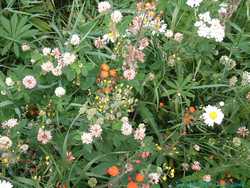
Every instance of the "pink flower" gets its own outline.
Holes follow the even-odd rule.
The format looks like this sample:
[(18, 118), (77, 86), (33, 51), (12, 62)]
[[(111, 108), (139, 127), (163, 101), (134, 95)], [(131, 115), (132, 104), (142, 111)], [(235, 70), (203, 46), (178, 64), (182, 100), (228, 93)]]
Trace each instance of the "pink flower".
[(54, 48), (52, 52), (52, 55), (57, 59), (59, 59), (61, 55), (61, 53), (59, 49), (60, 48)]
[(150, 152), (144, 151), (146, 152), (142, 152), (138, 155), (142, 158), (145, 159), (149, 157), (150, 156)]
[(42, 64), (41, 67), (43, 71), (47, 73), (48, 72), (52, 71), (54, 67), (52, 62), (48, 61), (47, 62)]
[(73, 161), (75, 158), (72, 153), (71, 151), (67, 151), (66, 154), (66, 159), (69, 161)]
[(181, 33), (176, 33), (174, 36), (174, 40), (180, 43), (181, 41), (182, 43), (183, 38), (183, 34)]
[(99, 37), (95, 39), (94, 44), (96, 48), (103, 48), (104, 47), (104, 43), (102, 39)]
[(148, 184), (142, 184), (142, 188), (150, 188), (150, 185)]
[(52, 73), (54, 76), (58, 76), (62, 75), (62, 71), (60, 67), (55, 67), (57, 68), (52, 69)]
[(93, 137), (91, 133), (83, 132), (81, 136), (81, 139), (83, 144), (91, 144), (93, 141)]
[(243, 127), (238, 128), (237, 133), (239, 135), (244, 138), (248, 136), (249, 135), (249, 131), (245, 126)]
[(101, 127), (99, 124), (95, 124), (91, 126), (89, 130), (89, 131), (92, 136), (97, 138), (101, 136), (102, 132), (102, 128)]
[(149, 44), (148, 38), (144, 37), (146, 38), (141, 39), (139, 42), (139, 49), (142, 50), (148, 46)]
[(22, 81), (25, 88), (30, 89), (32, 89), (36, 86), (37, 82), (35, 78), (31, 75), (28, 75), (24, 77)]
[(140, 124), (138, 128), (135, 130), (134, 135), (135, 140), (139, 140), (142, 141), (144, 139), (145, 135), (145, 130), (146, 132), (145, 125), (144, 124)]
[(128, 162), (125, 166), (125, 171), (126, 173), (131, 172), (135, 169), (134, 168), (133, 164), (129, 163)]
[(193, 171), (200, 171), (201, 170), (200, 163), (198, 161), (194, 161), (191, 167)]
[(133, 69), (126, 69), (123, 73), (124, 78), (128, 80), (133, 80), (135, 78), (136, 74), (135, 70)]
[(204, 175), (203, 177), (203, 181), (208, 182), (212, 181), (211, 180), (211, 175)]
[(37, 140), (43, 144), (47, 144), (52, 138), (51, 131), (41, 129), (40, 127), (39, 129), (37, 137)]

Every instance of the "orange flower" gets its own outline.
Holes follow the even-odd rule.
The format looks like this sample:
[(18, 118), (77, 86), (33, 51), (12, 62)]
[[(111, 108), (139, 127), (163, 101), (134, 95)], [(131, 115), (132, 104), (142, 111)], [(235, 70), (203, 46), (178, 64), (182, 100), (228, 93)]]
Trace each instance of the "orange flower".
[(104, 71), (109, 71), (110, 68), (107, 64), (103, 63), (105, 64), (101, 64), (101, 70)]
[(110, 76), (115, 78), (117, 75), (117, 71), (115, 69), (111, 69), (109, 72)]
[(102, 70), (100, 73), (100, 78), (103, 79), (110, 77), (109, 76), (109, 72), (107, 71)]
[(136, 181), (139, 182), (143, 182), (144, 181), (144, 177), (141, 173), (137, 173), (136, 176)]
[(138, 188), (137, 183), (136, 183), (132, 181), (128, 183), (127, 188)]
[(118, 175), (119, 175), (120, 171), (119, 173), (119, 168), (116, 166), (111, 166), (111, 167), (107, 169), (107, 174), (114, 177)]

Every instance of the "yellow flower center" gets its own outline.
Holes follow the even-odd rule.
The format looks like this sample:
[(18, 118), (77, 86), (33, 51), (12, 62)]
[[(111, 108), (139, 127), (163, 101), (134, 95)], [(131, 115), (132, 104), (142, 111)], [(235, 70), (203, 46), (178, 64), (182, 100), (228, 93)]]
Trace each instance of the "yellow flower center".
[(210, 111), (209, 116), (213, 121), (217, 119), (218, 115), (217, 116), (217, 112), (211, 112)]

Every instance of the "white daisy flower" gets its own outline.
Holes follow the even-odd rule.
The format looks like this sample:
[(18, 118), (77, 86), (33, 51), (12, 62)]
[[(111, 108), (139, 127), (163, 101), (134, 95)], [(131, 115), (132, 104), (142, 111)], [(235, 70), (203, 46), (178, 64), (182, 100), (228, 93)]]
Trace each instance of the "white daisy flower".
[(220, 109), (215, 106), (207, 105), (209, 106), (205, 107), (205, 111), (202, 115), (202, 117), (206, 125), (207, 124), (209, 126), (214, 126), (214, 124), (220, 125), (222, 123), (224, 116), (223, 112), (220, 110), (222, 109)]

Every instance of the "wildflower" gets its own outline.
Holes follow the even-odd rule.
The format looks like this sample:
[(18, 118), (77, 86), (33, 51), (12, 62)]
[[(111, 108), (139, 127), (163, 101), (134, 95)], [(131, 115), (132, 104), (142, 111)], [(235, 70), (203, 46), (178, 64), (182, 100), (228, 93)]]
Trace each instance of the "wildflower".
[(127, 188), (138, 188), (137, 182), (136, 184), (134, 181), (130, 181), (127, 186)]
[(28, 44), (24, 43), (25, 44), (22, 44), (21, 48), (23, 52), (29, 51), (30, 50), (30, 46)]
[(219, 14), (223, 17), (225, 17), (226, 16), (228, 11), (227, 12), (228, 6), (228, 4), (224, 3), (222, 3), (219, 5), (220, 7), (218, 11)]
[(8, 76), (5, 80), (5, 84), (10, 87), (14, 85), (15, 84), (13, 80), (9, 77)]
[(243, 86), (244, 86), (250, 83), (250, 72), (244, 71), (242, 75), (242, 82), (241, 82)]
[(72, 161), (76, 159), (75, 158), (72, 153), (71, 151), (67, 151), (66, 154), (66, 158), (68, 161)]
[(141, 39), (139, 42), (139, 50), (142, 50), (148, 46), (149, 44), (148, 38), (144, 37), (146, 38)]
[(91, 133), (92, 137), (93, 137), (97, 138), (101, 136), (102, 132), (102, 127), (98, 124), (93, 124), (95, 125), (91, 125), (89, 131)]
[(20, 150), (22, 153), (26, 153), (29, 148), (29, 145), (25, 144), (24, 144), (20, 146)]
[(98, 11), (99, 13), (103, 13), (109, 11), (111, 8), (111, 6), (109, 2), (107, 1), (102, 1), (104, 2), (100, 2), (98, 5)]
[(220, 60), (219, 61), (220, 63), (226, 66), (229, 70), (234, 68), (236, 66), (236, 62), (232, 59), (227, 56), (221, 56)]
[(128, 173), (133, 171), (134, 170), (134, 166), (130, 163), (127, 163), (125, 166), (125, 172)]
[(141, 140), (142, 141), (144, 139), (145, 135), (145, 130), (146, 132), (145, 125), (143, 124), (139, 124), (139, 127), (135, 130), (134, 134), (134, 138), (137, 140)]
[(0, 187), (3, 188), (13, 188), (13, 185), (9, 182), (5, 180), (0, 180)]
[(246, 96), (246, 98), (250, 103), (250, 92), (248, 92)]
[(135, 178), (137, 182), (143, 182), (144, 181), (144, 177), (141, 173), (137, 173)]
[(192, 147), (197, 151), (200, 151), (200, 146), (196, 144)]
[(195, 171), (200, 171), (201, 170), (200, 163), (198, 161), (194, 161), (191, 167), (192, 170)]
[(37, 138), (37, 140), (43, 144), (47, 144), (52, 138), (51, 131), (40, 129), (42, 128), (39, 128)]
[(142, 152), (138, 155), (142, 158), (145, 159), (149, 157), (150, 156), (150, 152), (144, 151), (146, 152)]
[(193, 8), (196, 7), (200, 6), (200, 3), (204, 0), (187, 0), (186, 4), (189, 6)]
[(64, 65), (69, 65), (75, 62), (76, 58), (75, 54), (67, 52), (66, 51), (63, 55), (62, 53), (62, 61), (66, 64)]
[(47, 62), (42, 64), (41, 67), (42, 70), (47, 73), (48, 72), (52, 71), (54, 68), (53, 63), (49, 61), (47, 61)]
[(125, 118), (122, 119), (123, 123), (121, 129), (122, 134), (126, 136), (131, 135), (133, 130), (132, 125), (127, 121), (129, 120), (125, 121), (124, 119)]
[(204, 175), (203, 177), (203, 181), (208, 182), (212, 181), (211, 180), (211, 175)]
[(35, 78), (33, 77), (35, 76), (29, 75), (28, 75), (24, 77), (22, 81), (22, 82), (25, 87), (25, 88), (29, 89), (33, 89), (37, 84), (37, 82)]
[(11, 128), (15, 127), (18, 123), (18, 120), (14, 118), (10, 118), (12, 119), (7, 120), (2, 123), (2, 127), (5, 128)]
[(78, 34), (73, 34), (70, 39), (70, 43), (75, 46), (80, 44), (80, 38)]
[(65, 95), (66, 92), (64, 88), (62, 87), (57, 87), (55, 90), (55, 94), (57, 97), (61, 97)]
[(213, 126), (215, 124), (220, 125), (222, 123), (224, 116), (223, 112), (218, 108), (214, 106), (208, 105), (209, 106), (205, 107), (205, 111), (202, 115), (202, 117), (204, 120), (205, 124), (207, 124), (209, 126)]
[(220, 101), (219, 104), (222, 108), (225, 104), (223, 101)]
[(104, 41), (99, 37), (95, 39), (94, 44), (96, 48), (103, 48), (104, 46)]
[(83, 132), (81, 136), (82, 143), (85, 144), (91, 144), (93, 141), (93, 137), (91, 133), (89, 133)]
[(173, 35), (174, 35), (172, 30), (166, 30), (165, 35), (168, 39), (169, 38), (173, 37)]
[(236, 76), (232, 76), (229, 80), (229, 84), (231, 88), (232, 87), (235, 86), (238, 80)]
[(148, 176), (149, 179), (152, 184), (158, 184), (160, 180), (160, 175), (161, 177), (160, 173), (150, 173)]
[(199, 36), (202, 37), (210, 39), (214, 39), (217, 42), (222, 42), (225, 36), (225, 27), (221, 24), (219, 19), (212, 19), (209, 12), (205, 12), (207, 13), (199, 14), (199, 20), (195, 23), (195, 27), (199, 28), (198, 29), (197, 31)]
[(54, 76), (58, 76), (62, 75), (62, 71), (60, 67), (56, 67), (52, 69), (52, 73)]
[(46, 56), (50, 55), (51, 51), (51, 48), (48, 48), (46, 47), (42, 49), (42, 52), (44, 56)]
[(126, 69), (125, 71), (124, 69), (123, 75), (125, 79), (129, 80), (133, 80), (134, 79), (136, 75), (136, 71), (133, 69)]
[(52, 55), (57, 59), (59, 59), (61, 55), (61, 53), (59, 49), (60, 48), (54, 48), (52, 51)]
[(181, 33), (176, 33), (174, 36), (174, 40), (180, 43), (181, 41), (182, 43), (183, 38), (183, 34)]
[(113, 177), (117, 176), (118, 174), (119, 176), (120, 171), (118, 167), (114, 165), (114, 166), (109, 167), (106, 172), (107, 172), (107, 174)]
[(123, 16), (122, 15), (120, 11), (119, 10), (115, 10), (111, 15), (111, 20), (115, 23), (119, 23), (122, 19)]
[(187, 171), (189, 168), (189, 164), (187, 163), (182, 163), (181, 165), (183, 169), (183, 171)]
[(12, 146), (12, 142), (10, 138), (6, 136), (0, 136), (0, 150), (6, 150), (10, 148)]
[(150, 185), (148, 184), (142, 184), (142, 186), (141, 184), (142, 188), (150, 188)]

